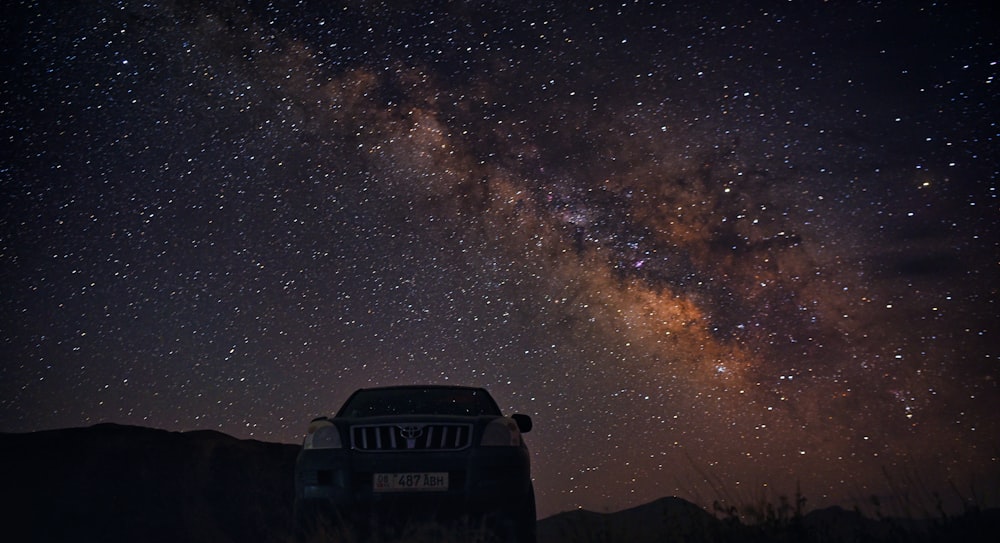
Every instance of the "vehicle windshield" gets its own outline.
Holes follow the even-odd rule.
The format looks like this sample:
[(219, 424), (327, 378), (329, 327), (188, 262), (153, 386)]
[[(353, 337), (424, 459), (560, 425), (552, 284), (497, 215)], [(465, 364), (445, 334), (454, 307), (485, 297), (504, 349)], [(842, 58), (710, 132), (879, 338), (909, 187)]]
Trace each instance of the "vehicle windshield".
[(485, 390), (472, 388), (426, 387), (408, 387), (402, 388), (368, 389), (359, 390), (352, 395), (338, 413), (337, 417), (368, 417), (392, 415), (439, 415), (464, 416), (501, 415), (498, 406)]

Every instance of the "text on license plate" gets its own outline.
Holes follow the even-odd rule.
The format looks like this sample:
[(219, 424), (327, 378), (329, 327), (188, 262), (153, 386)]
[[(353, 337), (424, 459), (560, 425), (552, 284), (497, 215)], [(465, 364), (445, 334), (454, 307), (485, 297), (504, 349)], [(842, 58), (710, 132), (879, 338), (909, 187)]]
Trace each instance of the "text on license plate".
[(448, 472), (420, 472), (416, 473), (374, 473), (373, 488), (375, 492), (398, 491), (444, 491), (448, 489)]

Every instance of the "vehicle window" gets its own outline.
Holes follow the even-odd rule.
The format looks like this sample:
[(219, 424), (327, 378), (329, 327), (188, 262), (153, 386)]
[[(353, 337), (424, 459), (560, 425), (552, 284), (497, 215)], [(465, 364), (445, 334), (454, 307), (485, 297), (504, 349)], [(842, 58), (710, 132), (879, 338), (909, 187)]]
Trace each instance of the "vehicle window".
[(362, 390), (354, 394), (339, 412), (337, 416), (350, 417), (363, 417), (416, 414), (464, 416), (500, 415), (499, 410), (492, 398), (485, 391), (472, 389), (424, 388), (409, 388), (405, 389), (386, 389)]

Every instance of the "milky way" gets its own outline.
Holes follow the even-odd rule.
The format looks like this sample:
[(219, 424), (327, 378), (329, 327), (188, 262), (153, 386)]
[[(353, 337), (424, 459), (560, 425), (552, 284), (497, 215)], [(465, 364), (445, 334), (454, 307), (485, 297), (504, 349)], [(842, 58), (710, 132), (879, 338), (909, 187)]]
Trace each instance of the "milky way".
[(438, 381), (486, 386), (506, 410), (529, 413), (536, 419), (530, 442), (541, 516), (577, 507), (612, 511), (671, 494), (699, 502), (746, 503), (802, 491), (810, 507), (918, 495), (932, 490), (990, 501), (1000, 492), (998, 341), (997, 46), (988, 8), (931, 3), (748, 7), (704, 3), (560, 8), (546, 4), (422, 2), (413, 10), (363, 2), (224, 2), (211, 9), (181, 2), (21, 3), (3, 14), (2, 171), (2, 350), (0, 354), (0, 431), (25, 431), (113, 422), (180, 430), (213, 428), (243, 438), (297, 443), (310, 417), (333, 412), (355, 387)]

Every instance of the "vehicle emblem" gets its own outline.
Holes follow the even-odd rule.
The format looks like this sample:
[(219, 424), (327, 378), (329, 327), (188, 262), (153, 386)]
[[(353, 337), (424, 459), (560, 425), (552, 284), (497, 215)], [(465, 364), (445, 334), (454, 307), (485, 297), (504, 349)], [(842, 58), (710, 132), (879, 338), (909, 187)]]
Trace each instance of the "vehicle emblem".
[(415, 425), (408, 425), (404, 426), (398, 426), (399, 431), (401, 436), (406, 440), (407, 448), (411, 449), (415, 448), (416, 439), (422, 435), (423, 426)]

